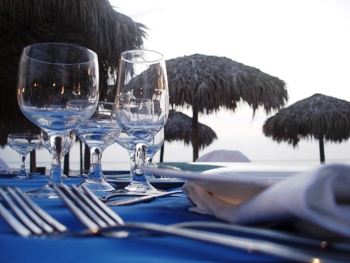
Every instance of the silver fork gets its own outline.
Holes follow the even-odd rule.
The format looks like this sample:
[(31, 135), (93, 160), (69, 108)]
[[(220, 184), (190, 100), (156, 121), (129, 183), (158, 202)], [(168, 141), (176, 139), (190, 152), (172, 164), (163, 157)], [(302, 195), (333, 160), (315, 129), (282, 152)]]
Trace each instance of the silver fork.
[[(73, 190), (65, 191), (69, 188), (57, 188), (62, 197), (68, 200), (71, 198), (83, 201), (88, 209), (83, 210), (77, 207), (74, 201), (67, 201), (71, 203), (70, 208), (76, 210), (74, 213), (90, 229), (77, 232), (68, 231), (66, 227), (58, 222), (44, 211), (18, 189), (12, 189), (8, 188), (8, 195), (0, 188), (0, 194), (3, 200), (15, 214), (15, 216), (10, 213), (0, 202), (0, 213), (8, 224), (19, 234), (24, 237), (33, 236), (60, 237), (67, 237), (97, 235), (120, 238), (126, 238), (129, 234), (129, 230), (138, 230), (147, 231), (147, 233), (158, 233), (183, 237), (221, 245), (254, 253), (261, 253), (268, 254), (297, 262), (313, 262), (315, 256), (323, 262), (349, 262), (349, 256), (339, 255), (337, 253), (319, 254), (312, 250), (309, 251), (262, 240), (225, 235), (212, 232), (201, 231), (192, 229), (184, 229), (171, 226), (166, 226), (157, 224), (143, 223), (126, 223), (108, 207), (86, 188), (80, 195), (77, 188), (73, 186)], [(100, 210), (101, 214), (96, 214), (92, 208), (91, 202), (96, 202), (96, 207)], [(97, 221), (89, 222), (86, 213), (90, 208), (90, 216)], [(105, 223), (101, 223), (102, 218), (108, 218)], [(72, 195), (68, 198), (69, 193)], [(20, 218), (18, 221), (16, 217)]]
[(68, 228), (56, 220), (51, 216), (43, 210), (36, 204), (27, 196), (22, 193), (18, 188), (10, 189), (12, 188), (7, 188), (8, 194), (5, 193), (4, 190), (0, 189), (0, 195), (4, 201), (13, 212), (12, 215), (0, 202), (0, 213), (6, 222), (21, 236), (26, 237), (33, 235), (39, 236), (42, 235), (48, 235), (56, 233), (63, 233), (67, 232)]
[[(88, 228), (94, 233), (114, 237), (125, 237), (129, 236), (129, 230), (141, 230), (145, 233), (154, 233), (178, 236), (222, 245), (247, 251), (250, 253), (258, 252), (276, 256), (297, 262), (312, 262), (316, 255), (321, 259), (321, 262), (348, 262), (349, 258), (348, 253), (341, 253), (337, 255), (330, 251), (319, 251), (320, 247), (309, 247), (305, 249), (298, 248), (306, 245), (306, 243), (300, 244), (296, 247), (284, 245), (274, 242), (263, 240), (239, 237), (194, 229), (196, 227), (205, 227), (205, 225), (192, 225), (192, 229), (190, 224), (178, 224), (167, 226), (158, 224), (131, 222), (126, 223), (112, 210), (108, 207), (96, 196), (87, 188), (80, 189), (73, 185), (71, 189), (65, 186), (56, 189), (58, 193), (74, 215)], [(219, 225), (211, 225), (208, 227), (219, 228)], [(237, 228), (235, 232), (239, 232)]]

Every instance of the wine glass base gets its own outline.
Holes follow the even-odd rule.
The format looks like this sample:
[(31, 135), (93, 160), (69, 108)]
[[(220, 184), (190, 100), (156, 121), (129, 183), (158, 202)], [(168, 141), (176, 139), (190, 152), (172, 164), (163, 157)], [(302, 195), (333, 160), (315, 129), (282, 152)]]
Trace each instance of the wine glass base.
[(29, 174), (25, 175), (22, 175), (18, 174), (18, 175), (11, 177), (11, 179), (20, 180), (26, 180), (33, 179)]
[(142, 193), (143, 194), (153, 194), (162, 193), (165, 191), (154, 188), (148, 181), (131, 181), (127, 186), (122, 189), (118, 190), (118, 192), (124, 193), (128, 193), (132, 194), (133, 193), (138, 194)]
[(115, 190), (117, 189), (103, 179), (96, 180), (86, 179), (86, 180), (79, 184), (78, 186), (80, 187), (83, 185), (89, 189), (93, 192), (106, 192), (117, 191)]
[(28, 191), (26, 193), (29, 197), (46, 198), (59, 198), (58, 194), (55, 191), (52, 185), (46, 184), (46, 185), (40, 188)]

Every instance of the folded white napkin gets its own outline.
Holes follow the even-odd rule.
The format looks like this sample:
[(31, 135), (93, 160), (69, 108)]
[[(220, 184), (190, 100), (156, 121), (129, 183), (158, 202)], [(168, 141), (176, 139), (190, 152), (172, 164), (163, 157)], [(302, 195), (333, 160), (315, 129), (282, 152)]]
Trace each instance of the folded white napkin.
[(0, 173), (9, 173), (10, 171), (10, 169), (6, 162), (0, 157)]
[(193, 181), (187, 181), (183, 187), (183, 191), (194, 205), (189, 211), (213, 215), (219, 219), (232, 223), (243, 224), (251, 224), (281, 222), (294, 222), (296, 226), (303, 230), (309, 231), (315, 234), (350, 237), (350, 166), (339, 164), (320, 165), (317, 169), (295, 175), (278, 182), (252, 197), (245, 200), (241, 198), (241, 203), (237, 204), (237, 195), (233, 186), (232, 191), (234, 197), (231, 201), (226, 194), (225, 198), (220, 198), (220, 189), (215, 190), (215, 195), (208, 191), (202, 186)]

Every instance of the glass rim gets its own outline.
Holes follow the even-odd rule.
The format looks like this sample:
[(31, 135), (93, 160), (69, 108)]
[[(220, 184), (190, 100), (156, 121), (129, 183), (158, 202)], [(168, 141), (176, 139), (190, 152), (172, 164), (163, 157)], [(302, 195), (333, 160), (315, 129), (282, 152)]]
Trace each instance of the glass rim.
[[(98, 58), (97, 53), (94, 51), (86, 47), (79, 45), (69, 43), (59, 42), (40, 42), (42, 43), (37, 43), (29, 45), (23, 48), (22, 53), (22, 55), (26, 56), (28, 59), (39, 62), (56, 65), (68, 65), (81, 64), (90, 63), (94, 60)], [(86, 50), (92, 55), (91, 59), (81, 62), (73, 63), (53, 62), (49, 62), (44, 60), (36, 59), (28, 55), (27, 53), (29, 49), (39, 46), (53, 46), (51, 45), (56, 45), (69, 46), (82, 50)]]
[[(160, 62), (164, 60), (164, 55), (161, 53), (157, 51), (148, 49), (133, 49), (131, 50), (127, 50), (122, 52), (120, 56), (122, 60), (130, 63), (134, 63), (149, 64), (156, 63)], [(128, 54), (135, 54), (138, 53), (144, 53), (155, 54), (159, 55), (159, 58), (157, 59), (153, 59), (145, 61), (136, 61), (125, 58), (125, 55)]]

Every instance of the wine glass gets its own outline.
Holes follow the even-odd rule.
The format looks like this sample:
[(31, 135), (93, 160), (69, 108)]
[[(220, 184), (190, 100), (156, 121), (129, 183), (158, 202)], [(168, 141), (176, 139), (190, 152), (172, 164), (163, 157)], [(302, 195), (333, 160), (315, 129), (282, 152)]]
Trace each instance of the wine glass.
[(159, 52), (147, 50), (132, 50), (122, 52), (118, 70), (117, 90), (115, 103), (116, 103), (115, 115), (118, 122), (122, 129), (129, 135), (135, 137), (134, 143), (135, 147), (134, 161), (131, 170), (133, 178), (130, 184), (123, 189), (124, 192), (149, 193), (157, 193), (158, 191), (148, 181), (145, 174), (142, 171), (142, 165), (145, 164), (147, 156), (147, 145), (150, 141), (164, 126), (168, 118), (169, 104), (169, 100), (166, 68), (163, 55)]
[(30, 178), (28, 173), (26, 171), (25, 163), (27, 154), (32, 151), (36, 149), (40, 144), (41, 143), (41, 139), (40, 135), (36, 134), (14, 133), (10, 134), (9, 133), (7, 140), (7, 144), (19, 154), (21, 159), (21, 167), (17, 175), (12, 178), (19, 179), (26, 179)]
[[(69, 131), (63, 136), (62, 149), (62, 158), (67, 154), (73, 145), (75, 141), (76, 137), (75, 133), (73, 131)], [(48, 150), (50, 154), (52, 154), (51, 149), (51, 145), (50, 140), (51, 142), (49, 135), (43, 130), (41, 130), (41, 141), (43, 146)], [(57, 163), (57, 156), (56, 154), (52, 157), (56, 159), (52, 162), (54, 163)], [(62, 171), (62, 178), (67, 178), (67, 177)]]
[(75, 128), (74, 131), (81, 141), (89, 147), (90, 153), (90, 170), (87, 179), (78, 186), (86, 185), (92, 192), (104, 192), (117, 190), (111, 185), (105, 181), (101, 164), (102, 154), (104, 150), (115, 142), (114, 138), (120, 133), (121, 129), (114, 116), (114, 103), (104, 102), (99, 102), (95, 113), (84, 123)]
[(98, 84), (99, 86), (99, 76), (98, 59), (96, 53), (84, 47), (70, 44), (60, 43), (39, 43), (24, 48), (21, 55), (19, 65), (18, 76), (17, 97), (20, 108), (27, 118), (46, 132), (50, 138), (52, 161), (49, 182), (41, 188), (26, 192), (28, 195), (39, 197), (58, 197), (52, 186), (63, 184), (61, 162), (64, 138), (67, 132), (89, 119), (96, 109), (99, 97)]

